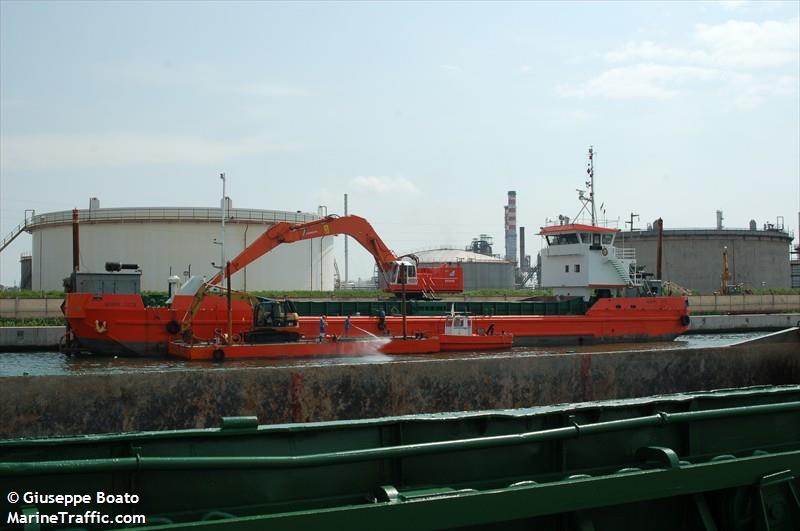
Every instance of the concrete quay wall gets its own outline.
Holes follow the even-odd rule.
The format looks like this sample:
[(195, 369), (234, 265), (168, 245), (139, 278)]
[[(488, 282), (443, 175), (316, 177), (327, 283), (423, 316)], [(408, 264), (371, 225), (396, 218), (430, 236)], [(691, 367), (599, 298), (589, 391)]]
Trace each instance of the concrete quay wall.
[(754, 330), (780, 330), (797, 326), (800, 321), (800, 313), (778, 313), (774, 314), (741, 314), (719, 315), (692, 315), (688, 333), (715, 333)]
[(689, 296), (689, 309), (693, 314), (700, 313), (720, 314), (737, 313), (749, 314), (764, 313), (800, 312), (800, 294), (777, 295), (771, 294), (765, 295), (707, 295)]
[(63, 314), (60, 308), (64, 298), (36, 298), (32, 299), (20, 298), (0, 298), (0, 318), (6, 319), (62, 318)]
[(787, 343), (727, 347), (540, 355), (526, 355), (415, 360), (353, 364), (246, 368), (222, 368), (163, 372), (17, 377), (3, 378), (0, 388), (0, 437), (45, 436), (147, 430), (218, 427), (222, 416), (256, 415), (262, 424), (369, 418), (419, 413), (515, 408), (551, 404), (758, 385), (800, 384), (800, 360), (797, 331), (794, 337)]
[(32, 326), (30, 327), (0, 327), (0, 350), (51, 349), (57, 349), (61, 338), (65, 333), (65, 326), (54, 326), (42, 327)]

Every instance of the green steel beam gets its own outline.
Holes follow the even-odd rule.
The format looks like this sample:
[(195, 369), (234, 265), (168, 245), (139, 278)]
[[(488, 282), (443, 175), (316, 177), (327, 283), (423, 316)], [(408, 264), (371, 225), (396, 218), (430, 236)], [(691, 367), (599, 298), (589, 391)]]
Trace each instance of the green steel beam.
[(98, 459), (0, 463), (0, 476), (8, 476), (89, 472), (153, 470), (288, 468), (334, 465), (364, 461), (425, 455), (457, 451), (493, 448), (567, 439), (588, 435), (604, 434), (623, 430), (738, 417), (800, 411), (800, 401), (672, 413), (660, 412), (646, 416), (581, 425), (575, 422), (570, 426), (524, 433), (373, 448), (293, 456), (260, 456), (184, 457), (150, 457), (144, 456)]
[(800, 474), (800, 450), (787, 452), (724, 460), (665, 469), (646, 470), (481, 491), (459, 492), (408, 501), (395, 501), (295, 512), (135, 528), (139, 531), (162, 529), (196, 529), (206, 531), (247, 531), (265, 529), (272, 531), (295, 531), (311, 529), (340, 529), (372, 531), (407, 530), (412, 523), (415, 530), (429, 530), (479, 525), (551, 515), (678, 496), (685, 496), (743, 486), (756, 486), (765, 477), (777, 471), (792, 471)]

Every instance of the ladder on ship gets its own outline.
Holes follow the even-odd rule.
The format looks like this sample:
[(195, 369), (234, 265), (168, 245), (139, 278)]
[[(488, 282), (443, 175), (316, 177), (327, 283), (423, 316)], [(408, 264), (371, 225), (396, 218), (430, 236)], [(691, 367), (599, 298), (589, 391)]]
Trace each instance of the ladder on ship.
[(632, 283), (631, 277), (629, 271), (627, 271), (624, 264), (621, 260), (616, 257), (614, 257), (609, 260), (619, 275), (622, 279), (627, 285), (631, 285)]

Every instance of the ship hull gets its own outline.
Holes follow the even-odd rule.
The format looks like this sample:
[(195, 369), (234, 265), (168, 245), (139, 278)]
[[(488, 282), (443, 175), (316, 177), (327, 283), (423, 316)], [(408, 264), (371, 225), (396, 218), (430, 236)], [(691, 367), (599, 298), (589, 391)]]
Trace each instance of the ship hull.
[(513, 336), (505, 334), (503, 335), (471, 335), (465, 336), (455, 335), (444, 335), (440, 337), (440, 344), (441, 351), (468, 351), (491, 350), (498, 350), (513, 347)]
[[(686, 297), (651, 297), (600, 299), (583, 315), (547, 315), (471, 316), (476, 333), (513, 334), (515, 346), (531, 346), (553, 344), (582, 344), (661, 341), (670, 341), (688, 330), (688, 313)], [(189, 296), (177, 297), (171, 308), (145, 308), (138, 295), (116, 295), (68, 294), (65, 315), (79, 348), (96, 354), (128, 356), (165, 356), (170, 341), (179, 338), (168, 331), (169, 322), (180, 322), (191, 300)], [(193, 331), (198, 338), (211, 340), (215, 330), (225, 329), (227, 314), (224, 297), (207, 297), (194, 322)], [(402, 317), (387, 316), (382, 326), (377, 316), (351, 316), (350, 335), (355, 337), (372, 335), (387, 336), (399, 334), (402, 330)], [(407, 334), (419, 333), (430, 337), (444, 335), (445, 316), (407, 316)], [(233, 301), (233, 332), (238, 333), (249, 329), (252, 319), (251, 309), (245, 302)], [(319, 317), (300, 317), (300, 333), (309, 338), (319, 335)], [(344, 317), (327, 317), (326, 333), (344, 337)]]

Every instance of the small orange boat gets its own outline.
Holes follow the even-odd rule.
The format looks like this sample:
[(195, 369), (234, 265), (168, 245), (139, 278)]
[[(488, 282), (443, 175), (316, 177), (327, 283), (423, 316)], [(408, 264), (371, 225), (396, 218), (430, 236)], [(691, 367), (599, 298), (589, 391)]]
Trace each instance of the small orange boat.
[(225, 344), (218, 341), (212, 342), (198, 342), (172, 341), (167, 348), (170, 355), (187, 360), (207, 360), (220, 361), (232, 359), (263, 358), (275, 358), (357, 356), (373, 354), (390, 354), (394, 355), (435, 353), (440, 351), (439, 337), (372, 337), (338, 338), (331, 336), (321, 341), (304, 339), (300, 341), (272, 343), (239, 343)]
[(423, 336), (413, 337), (409, 336), (405, 338), (401, 336), (394, 336), (380, 347), (380, 353), (391, 355), (414, 354), (428, 354), (440, 352), (441, 348), (440, 337), (427, 337)]

